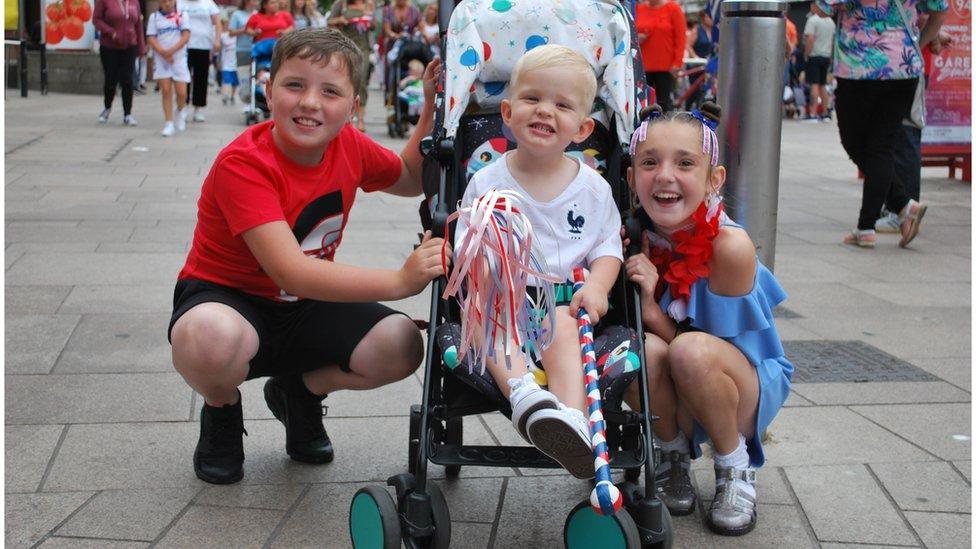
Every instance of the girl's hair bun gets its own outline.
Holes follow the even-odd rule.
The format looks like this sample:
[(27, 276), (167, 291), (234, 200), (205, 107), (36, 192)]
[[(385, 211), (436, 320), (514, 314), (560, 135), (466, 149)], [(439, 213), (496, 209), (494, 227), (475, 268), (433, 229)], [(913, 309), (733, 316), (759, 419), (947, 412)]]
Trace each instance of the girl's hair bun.
[(640, 111), (640, 115), (639, 116), (641, 121), (644, 121), (663, 116), (664, 112), (662, 107), (656, 103), (652, 105), (647, 107), (646, 107)]
[(703, 116), (714, 122), (714, 125), (717, 127), (721, 120), (722, 109), (719, 105), (711, 101), (707, 101), (702, 103), (699, 109)]

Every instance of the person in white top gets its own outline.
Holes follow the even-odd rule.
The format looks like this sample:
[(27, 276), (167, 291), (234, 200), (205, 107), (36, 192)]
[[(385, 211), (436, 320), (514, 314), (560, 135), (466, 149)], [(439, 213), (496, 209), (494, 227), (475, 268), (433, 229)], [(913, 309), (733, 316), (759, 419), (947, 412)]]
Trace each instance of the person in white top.
[[(551, 274), (570, 280), (575, 266), (590, 270), (585, 284), (566, 305), (558, 305), (553, 317), (555, 325), (553, 343), (541, 353), (550, 392), (538, 387), (522, 356), (511, 356), (511, 367), (488, 359), (487, 368), (512, 405), (512, 421), (519, 434), (579, 478), (594, 478), (588, 423), (583, 414), (585, 403), (585, 387), (575, 315), (582, 305), (595, 325), (608, 309), (608, 296), (622, 265), (621, 222), (608, 184), (592, 169), (564, 153), (569, 143), (585, 141), (595, 126), (590, 114), (597, 88), (593, 69), (581, 55), (563, 46), (547, 45), (533, 48), (516, 63), (510, 83), (509, 98), (501, 102), (501, 116), (515, 138), (518, 147), (474, 174), (461, 200), (464, 207), (493, 188), (515, 190), (524, 197), (523, 213), (528, 217)], [(465, 230), (459, 222), (455, 244), (462, 242)]]
[(811, 119), (829, 118), (830, 100), (826, 85), (832, 56), (836, 23), (831, 18), (819, 16), (812, 7), (804, 27), (804, 53), (807, 59), (805, 74), (806, 83), (810, 85), (811, 90), (807, 116)]
[(219, 16), (220, 10), (213, 0), (179, 0), (177, 10), (183, 13), (188, 19), (190, 31), (190, 39), (187, 46), (188, 65), (191, 75), (191, 101), (194, 107), (193, 122), (205, 122), (205, 116), (203, 111), (207, 103), (208, 82), (211, 54), (219, 52), (222, 27)]
[[(160, 9), (148, 17), (146, 33), (148, 43), (156, 53), (153, 75), (160, 87), (165, 124), (161, 133), (165, 137), (172, 136), (176, 130), (184, 131), (186, 121), (187, 84), (191, 81), (187, 61), (186, 45), (190, 36), (187, 18), (176, 9), (176, 0), (160, 0)], [(176, 100), (179, 113), (175, 127), (173, 120), (173, 91), (174, 87), (176, 92)]]
[[(221, 50), (220, 54), (221, 86), (222, 102), (224, 105), (236, 103), (236, 93), (239, 85), (238, 72), (238, 64), (236, 52), (237, 42), (237, 38), (231, 35), (228, 30), (224, 30), (221, 34)], [(226, 14), (221, 20), (224, 28), (227, 29), (227, 18)]]

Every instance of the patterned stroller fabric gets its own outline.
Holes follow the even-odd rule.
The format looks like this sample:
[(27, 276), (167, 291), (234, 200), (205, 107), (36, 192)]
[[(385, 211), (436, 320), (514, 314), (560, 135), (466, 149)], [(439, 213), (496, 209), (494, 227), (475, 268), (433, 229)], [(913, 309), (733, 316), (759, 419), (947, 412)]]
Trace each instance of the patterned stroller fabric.
[(642, 70), (631, 13), (615, 0), (463, 0), (453, 10), (447, 34), (445, 93), (447, 110), (444, 125), (447, 137), (454, 137), (472, 94), (481, 109), (497, 106), (505, 96), (511, 72), (519, 58), (530, 49), (548, 43), (559, 44), (576, 50), (586, 58), (594, 69), (599, 82), (597, 108), (592, 117), (607, 127), (611, 116), (617, 120), (616, 131), (620, 143), (628, 143), (636, 117), (646, 98), (644, 79), (636, 76), (635, 69)]

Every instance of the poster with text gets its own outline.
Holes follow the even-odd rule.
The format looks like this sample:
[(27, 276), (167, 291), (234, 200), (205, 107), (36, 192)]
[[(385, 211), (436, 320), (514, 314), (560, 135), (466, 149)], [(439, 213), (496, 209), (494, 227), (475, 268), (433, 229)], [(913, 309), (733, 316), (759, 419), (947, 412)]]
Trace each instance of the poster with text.
[(926, 125), (923, 131), (923, 144), (971, 144), (971, 68), (971, 0), (949, 0), (949, 9), (942, 30), (951, 36), (952, 44), (950, 48), (933, 57), (925, 101), (927, 114)]
[(70, 50), (90, 50), (94, 39), (95, 29), (92, 20), (93, 0), (45, 0), (44, 26), (45, 32), (45, 41), (49, 49)]

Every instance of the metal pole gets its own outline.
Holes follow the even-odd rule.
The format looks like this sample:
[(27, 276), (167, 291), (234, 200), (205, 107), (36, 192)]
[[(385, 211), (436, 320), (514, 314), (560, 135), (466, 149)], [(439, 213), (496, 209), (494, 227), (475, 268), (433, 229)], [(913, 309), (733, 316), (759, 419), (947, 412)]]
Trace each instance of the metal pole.
[(21, 96), (25, 98), (28, 96), (27, 69), (27, 63), (26, 42), (25, 38), (26, 30), (26, 1), (20, 0), (18, 8), (18, 16), (19, 38), (20, 42), (19, 47), (19, 80)]
[(44, 23), (45, 11), (45, 4), (44, 0), (39, 0), (40, 10), (41, 31), (39, 37), (39, 50), (40, 72), (40, 87), (41, 95), (47, 95), (48, 91), (48, 70), (46, 54), (46, 32)]
[(719, 55), (719, 101), (723, 111), (719, 132), (723, 160), (728, 172), (724, 193), (730, 216), (745, 227), (757, 248), (758, 256), (768, 268), (773, 269), (774, 263), (777, 217), (782, 109), (786, 45), (784, 12), (788, 2), (763, 0), (726, 0), (723, 4), (720, 28), (721, 43)]

